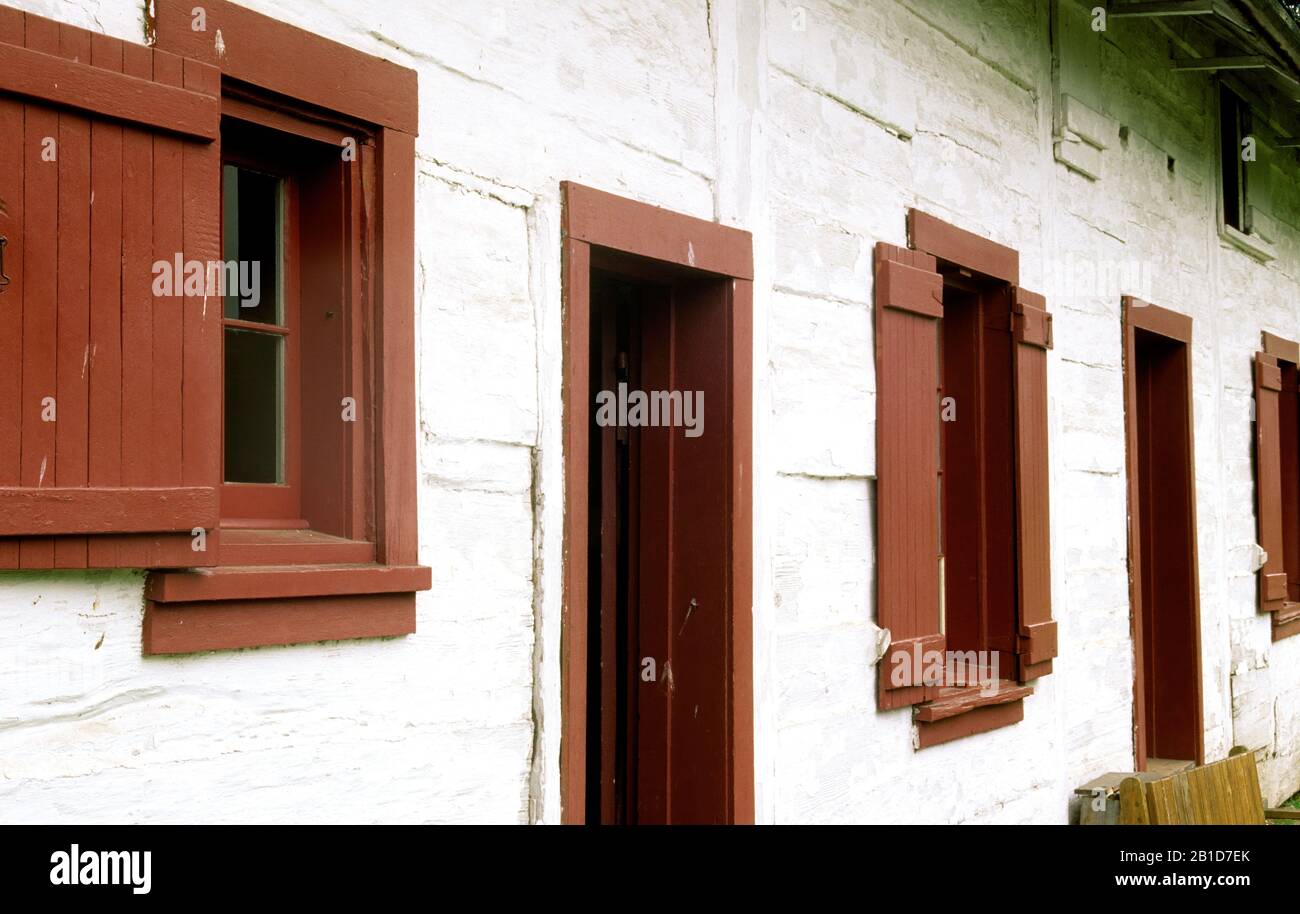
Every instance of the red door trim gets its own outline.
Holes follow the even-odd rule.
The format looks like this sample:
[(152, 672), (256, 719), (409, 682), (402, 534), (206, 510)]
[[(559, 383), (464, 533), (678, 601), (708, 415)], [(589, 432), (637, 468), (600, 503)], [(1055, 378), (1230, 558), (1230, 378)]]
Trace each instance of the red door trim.
[(907, 231), (910, 247), (956, 265), (1019, 286), (1019, 252), (939, 219), (925, 212), (912, 208), (907, 213)]
[(1145, 771), (1147, 754), (1144, 732), (1138, 721), (1145, 702), (1142, 661), (1144, 648), (1141, 615), (1142, 571), (1140, 554), (1140, 498), (1137, 473), (1137, 440), (1136, 333), (1139, 329), (1183, 343), (1186, 347), (1188, 410), (1189, 423), (1187, 449), (1188, 477), (1192, 485), (1190, 515), (1193, 636), (1196, 666), (1195, 684), (1196, 716), (1195, 744), (1197, 764), (1204, 764), (1204, 708), (1196, 501), (1195, 494), (1194, 413), (1192, 378), (1192, 317), (1151, 304), (1132, 296), (1123, 296), (1122, 303), (1127, 492), (1128, 500), (1128, 553), (1130, 572), (1130, 617), (1134, 656), (1133, 722), (1135, 770)]
[(747, 232), (694, 218), (563, 181), (562, 253), (564, 374), (563, 379), (565, 501), (561, 671), (562, 732), (560, 760), (562, 822), (579, 825), (584, 821), (586, 704), (587, 531), (589, 509), (586, 490), (590, 405), (585, 394), (589, 377), (591, 320), (590, 277), (593, 247), (654, 259), (674, 266), (732, 278), (731, 350), (737, 355), (726, 368), (731, 401), (731, 463), (728, 508), (732, 518), (730, 583), (732, 624), (729, 648), (733, 659), (728, 707), (732, 770), (729, 820), (737, 825), (754, 822), (752, 616), (752, 357), (752, 239)]

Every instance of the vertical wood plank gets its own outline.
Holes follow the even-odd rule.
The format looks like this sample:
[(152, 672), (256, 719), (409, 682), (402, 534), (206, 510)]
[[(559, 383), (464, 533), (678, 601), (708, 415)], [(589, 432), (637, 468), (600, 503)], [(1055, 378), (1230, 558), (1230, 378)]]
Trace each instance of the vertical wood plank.
[(590, 405), (587, 395), (590, 364), (590, 245), (568, 238), (563, 251), (562, 282), (566, 307), (563, 322), (565, 361), (563, 383), (565, 481), (566, 485), (564, 525), (565, 581), (563, 590), (561, 668), (564, 715), (560, 753), (562, 821), (567, 824), (581, 824), (585, 821), (587, 704), (586, 695), (588, 575), (587, 547), (588, 507), (587, 490)]
[[(670, 789), (671, 777), (669, 739), (673, 685), (679, 660), (674, 654), (670, 589), (671, 511), (671, 473), (673, 436), (678, 430), (667, 427), (644, 427), (637, 433), (638, 457), (638, 520), (637, 543), (639, 655), (656, 658), (658, 672), (655, 684), (637, 684), (636, 755), (637, 819), (638, 824), (667, 824), (670, 820)], [(648, 287), (642, 296), (638, 387), (643, 390), (668, 390), (672, 388), (672, 294), (669, 287)], [(568, 486), (584, 485), (585, 480), (571, 475)], [(711, 413), (709, 422), (718, 421)]]
[[(182, 462), (182, 399), (184, 334), (182, 310), (184, 306), (184, 275), (176, 275), (173, 268), (173, 295), (154, 296), (152, 301), (153, 383), (151, 403), (153, 420), (151, 434), (141, 445), (149, 448), (152, 459), (151, 481), (156, 485), (180, 485), (183, 479)], [(153, 246), (154, 260), (174, 264), (177, 258), (185, 263), (183, 213), (184, 177), (182, 140), (158, 133), (154, 138), (154, 157)], [(180, 87), (183, 81), (182, 60), (174, 55), (154, 50), (154, 79), (161, 84)]]
[[(221, 473), (222, 325), (223, 299), (205, 286), (202, 296), (182, 298), (184, 344), (183, 348), (182, 457), (183, 483), (193, 486), (219, 486)], [(205, 265), (222, 259), (220, 236), (220, 153), (218, 144), (185, 142), (183, 152), (184, 193), (183, 212), (184, 223), (183, 236), (186, 260), (198, 260)], [(186, 59), (183, 74), (185, 88), (214, 95), (220, 93), (220, 73), (216, 68)], [(207, 551), (216, 549), (217, 537), (207, 536)]]
[(1283, 530), (1280, 416), (1281, 371), (1276, 358), (1262, 352), (1256, 354), (1254, 364), (1256, 501), (1258, 544), (1268, 555), (1258, 574), (1258, 598), (1260, 611), (1275, 612), (1284, 608), (1287, 594)]
[[(21, 484), (27, 488), (56, 485), (56, 424), (43, 419), (48, 398), (56, 397), (58, 240), (59, 236), (59, 163), (49, 157), (59, 155), (59, 115), (54, 110), (33, 104), (27, 106), (24, 141), (24, 229), (25, 247), (21, 273), (30, 279), (24, 287), (23, 329), (23, 374), (21, 456)], [(26, 18), (25, 40), (28, 48), (50, 54), (59, 53), (58, 24), (35, 16)], [(48, 537), (24, 538), (20, 544), (20, 568), (48, 569), (54, 566), (54, 540)]]
[[(618, 457), (617, 429), (610, 424), (596, 431), (598, 452), (600, 531), (598, 610), (599, 614), (600, 724), (600, 822), (607, 825), (617, 822), (617, 793), (619, 786), (616, 759), (619, 712), (617, 689), (618, 657), (617, 627), (620, 610), (618, 599), (619, 519), (617, 467)], [(594, 314), (591, 332), (599, 341), (599, 364), (593, 367), (593, 378), (598, 380), (600, 390), (616, 390), (618, 382), (616, 363), (618, 347), (616, 317), (612, 308), (607, 307)]]
[[(121, 340), (122, 334), (122, 154), (123, 128), (117, 124), (97, 119), (91, 126), (91, 208), (89, 410), (89, 443), (88, 478), (91, 485), (117, 486), (121, 484), (122, 443), (121, 434), (122, 404), (121, 384), (122, 378)], [(123, 43), (106, 36), (92, 36), (91, 61), (94, 66), (115, 72), (123, 70)], [(86, 556), (89, 567), (111, 567), (117, 564), (118, 550), (113, 537), (89, 537)]]
[(939, 558), (938, 453), (939, 445), (937, 387), (939, 382), (937, 314), (942, 314), (942, 282), (937, 275), (933, 256), (881, 243), (876, 246), (875, 333), (877, 385), (877, 460), (876, 511), (878, 531), (877, 623), (891, 632), (891, 649), (878, 665), (877, 699), (879, 709), (899, 708), (927, 698), (927, 687), (909, 682), (896, 688), (890, 676), (900, 661), (910, 670), (912, 650), (942, 650), (944, 642), (939, 615)]
[(730, 305), (731, 413), (731, 559), (730, 578), (732, 674), (729, 705), (733, 716), (729, 723), (733, 773), (731, 823), (743, 825), (755, 822), (754, 705), (753, 661), (753, 417), (753, 282), (746, 280), (734, 280)]
[[(367, 194), (374, 194), (374, 145), (368, 142), (359, 148), (359, 160), (346, 170), (346, 221), (353, 243), (348, 247), (349, 333), (352, 341), (371, 340), (370, 309), (373, 286), (372, 270), (366, 269), (374, 248), (372, 236), (373, 209), (367, 207)], [(364, 346), (355, 343), (347, 348), (349, 393), (357, 401), (356, 421), (349, 425), (347, 441), (348, 477), (351, 491), (348, 536), (353, 539), (366, 539), (373, 535), (371, 524), (372, 487), (367, 483), (371, 478), (369, 447), (373, 397)], [(369, 211), (370, 219), (362, 216)]]
[[(151, 402), (153, 394), (153, 317), (156, 304), (152, 297), (153, 227), (153, 134), (140, 129), (124, 128), (122, 143), (122, 222), (121, 383), (122, 411), (120, 435), (122, 484), (129, 486), (149, 485), (152, 469), (151, 443), (153, 431)], [(124, 49), (123, 69), (126, 74), (147, 79), (153, 79), (153, 52), (146, 47), (128, 44)], [(149, 567), (150, 545), (136, 537), (121, 538), (118, 544), (119, 561), (126, 567)]]
[(1019, 681), (1028, 681), (1051, 672), (1056, 636), (1051, 609), (1047, 363), (1047, 348), (1050, 335), (1043, 328), (1050, 325), (1043, 297), (1018, 288), (1014, 289), (1015, 337), (1014, 355), (1016, 504), (1018, 564), (1019, 654)]
[[(58, 153), (59, 185), (58, 201), (57, 350), (56, 380), (58, 419), (56, 426), (56, 476), (59, 486), (85, 486), (88, 481), (88, 431), (90, 340), (90, 254), (91, 126), (88, 118), (62, 111), (59, 115)], [(87, 563), (87, 539), (83, 536), (56, 538), (54, 567), (83, 569)], [(82, 30), (60, 24), (59, 55), (65, 58), (88, 64), (91, 51), (90, 35)]]
[(670, 577), (668, 614), (672, 625), (673, 688), (669, 697), (669, 822), (676, 824), (726, 824), (731, 811), (732, 744), (727, 696), (732, 692), (730, 674), (737, 661), (730, 654), (731, 593), (731, 526), (728, 508), (731, 498), (731, 411), (733, 404), (728, 371), (732, 357), (730, 325), (731, 290), (724, 280), (688, 280), (674, 285), (671, 315), (671, 379), (665, 389), (702, 392), (705, 401), (703, 434), (692, 438), (670, 427)]
[[(21, 480), (21, 445), (23, 352), (24, 248), (24, 176), (27, 164), (24, 136), (25, 106), (19, 99), (0, 95), (0, 235), (8, 240), (3, 253), (4, 271), (11, 280), (0, 294), (0, 486), (17, 486)], [(0, 6), (0, 42), (20, 46), (24, 44), (24, 14), (12, 8)], [(19, 539), (0, 539), (0, 569), (13, 569), (19, 566)]]
[(386, 128), (381, 134), (381, 288), (378, 317), (378, 342), (383, 356), (378, 387), (381, 413), (380, 432), (382, 463), (377, 465), (381, 485), (379, 554), (385, 564), (413, 564), (418, 561), (416, 513), (417, 490), (414, 354), (414, 136)]

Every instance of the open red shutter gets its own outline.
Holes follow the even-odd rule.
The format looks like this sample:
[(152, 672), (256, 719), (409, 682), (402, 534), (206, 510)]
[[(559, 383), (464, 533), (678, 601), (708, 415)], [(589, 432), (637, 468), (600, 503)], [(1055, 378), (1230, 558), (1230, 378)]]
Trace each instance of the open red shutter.
[(1277, 612), (1284, 608), (1287, 595), (1287, 575), (1284, 569), (1279, 395), (1282, 387), (1281, 369), (1275, 357), (1261, 352), (1256, 354), (1254, 367), (1256, 427), (1255, 438), (1257, 521), (1259, 544), (1266, 554), (1266, 560), (1259, 572), (1259, 603), (1262, 611)]
[[(200, 294), (154, 296), (154, 262), (197, 264), (200, 278), (219, 256), (219, 72), (213, 67), (0, 6), (0, 236), (5, 237), (3, 271), (11, 278), (0, 295), (0, 568), (179, 567), (215, 564), (220, 448), (220, 298)], [(205, 539), (191, 536), (194, 527), (207, 531)]]
[(875, 254), (875, 346), (877, 381), (877, 623), (891, 633), (891, 645), (879, 664), (878, 705), (883, 710), (926, 700), (930, 690), (919, 681), (922, 666), (914, 661), (928, 650), (944, 650), (940, 610), (938, 319), (942, 317), (942, 279), (930, 254), (878, 243)]
[(1018, 679), (1024, 682), (1050, 673), (1057, 650), (1057, 628), (1051, 612), (1047, 379), (1047, 350), (1052, 347), (1052, 319), (1041, 296), (1017, 287), (1013, 289), (1015, 351), (1014, 366), (1016, 445), (1017, 529), (1019, 633), (1017, 655)]

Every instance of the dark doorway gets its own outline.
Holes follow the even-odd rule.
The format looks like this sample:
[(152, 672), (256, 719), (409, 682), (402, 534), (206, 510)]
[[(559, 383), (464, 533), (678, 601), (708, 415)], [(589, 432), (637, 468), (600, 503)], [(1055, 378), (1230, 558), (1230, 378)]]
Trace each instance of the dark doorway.
[(706, 356), (709, 341), (726, 332), (726, 283), (681, 277), (653, 280), (593, 270), (591, 285), (591, 410), (588, 468), (587, 769), (586, 822), (617, 824), (684, 822), (719, 823), (728, 821), (728, 653), (726, 492), (728, 470), (724, 362)]
[(1135, 742), (1139, 770), (1160, 770), (1203, 761), (1199, 622), (1196, 550), (1190, 359), (1190, 319), (1148, 306), (1127, 308), (1128, 320), (1126, 372), (1130, 487), (1130, 546), (1135, 654)]

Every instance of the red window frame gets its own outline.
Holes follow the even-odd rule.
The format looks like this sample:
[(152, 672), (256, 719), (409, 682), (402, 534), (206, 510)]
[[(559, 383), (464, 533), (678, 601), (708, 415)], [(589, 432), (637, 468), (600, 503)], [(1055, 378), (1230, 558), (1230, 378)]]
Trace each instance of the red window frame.
[(1256, 353), (1252, 367), (1255, 397), (1254, 450), (1258, 542), (1265, 555), (1258, 573), (1259, 609), (1270, 614), (1273, 642), (1300, 634), (1300, 343), (1265, 331), (1262, 335), (1262, 350)]
[[(911, 706), (916, 727), (915, 747), (921, 749), (1023, 720), (1023, 699), (1033, 692), (1031, 681), (1050, 673), (1057, 652), (1056, 625), (1051, 616), (1047, 426), (1047, 350), (1052, 347), (1052, 322), (1043, 297), (1019, 287), (1019, 252), (914, 209), (907, 217), (909, 249), (880, 242), (875, 255), (875, 335), (877, 382), (877, 533), (876, 606), (879, 625), (890, 632), (891, 643), (877, 665), (877, 706), (882, 711)], [(979, 687), (929, 681), (927, 668), (916, 669), (930, 651), (972, 650), (970, 643), (950, 644), (942, 614), (943, 514), (942, 498), (945, 437), (941, 432), (943, 350), (941, 328), (948, 290), (975, 289), (981, 297), (1006, 301), (1010, 348), (1007, 364), (997, 367), (1002, 386), (1011, 378), (1012, 451), (989, 458), (1013, 463), (1015, 579), (998, 594), (1014, 597), (1016, 609), (1012, 635), (994, 646), (987, 638), (988, 606), (975, 606), (981, 650), (1012, 648), (1013, 657), (999, 657), (999, 687), (994, 694), (981, 694)], [(982, 549), (986, 523), (981, 510), (975, 512), (963, 548)], [(986, 589), (982, 555), (973, 563), (980, 587)], [(982, 481), (976, 502), (987, 504)]]
[[(160, 2), (152, 30), (156, 46), (221, 69), (221, 116), (341, 149), (350, 138), (355, 156), (344, 170), (339, 204), (328, 215), (345, 226), (349, 246), (339, 254), (338, 271), (347, 301), (345, 342), (336, 357), (311, 362), (306, 313), (299, 306), (296, 329), (303, 335), (302, 371), (327, 371), (355, 400), (357, 421), (335, 437), (327, 483), (312, 488), (312, 464), (303, 462), (295, 473), (300, 510), (286, 502), (256, 517), (243, 492), (224, 484), (221, 529), (212, 533), (218, 566), (204, 571), (154, 572), (146, 583), (145, 653), (170, 653), (411, 633), (415, 628), (414, 592), (430, 587), (430, 570), (418, 565), (414, 361), (414, 137), (418, 126), (416, 73), (222, 0), (206, 3), (206, 31), (194, 32), (188, 7)], [(305, 381), (300, 393), (301, 425), (292, 448), (308, 460), (306, 443), (323, 432), (309, 428), (311, 385)], [(304, 232), (296, 237), (300, 256), (311, 238), (301, 186), (294, 205)], [(310, 529), (314, 507), (329, 499), (329, 522)], [(311, 297), (303, 276), (300, 305)], [(340, 404), (329, 404), (341, 429)]]

